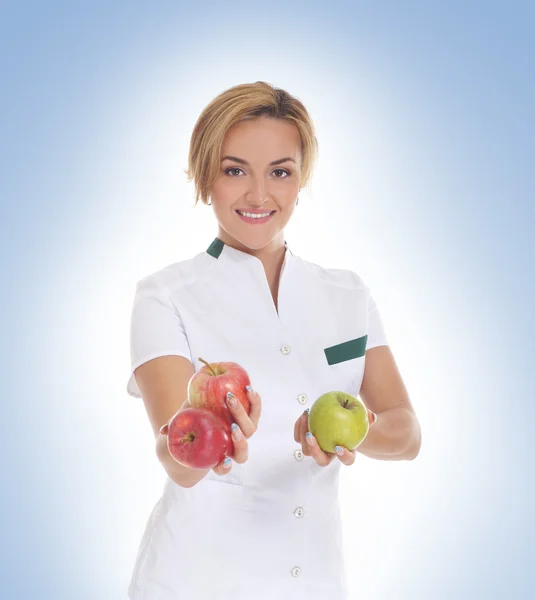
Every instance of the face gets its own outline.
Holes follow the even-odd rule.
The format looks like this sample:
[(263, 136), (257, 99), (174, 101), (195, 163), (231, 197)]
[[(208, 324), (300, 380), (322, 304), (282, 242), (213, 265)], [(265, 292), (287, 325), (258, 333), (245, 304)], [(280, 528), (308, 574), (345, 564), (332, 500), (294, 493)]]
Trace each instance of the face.
[[(226, 243), (243, 250), (258, 250), (268, 247), (276, 248), (284, 245), (284, 228), (292, 215), (300, 188), (301, 170), (301, 139), (297, 126), (286, 120), (262, 117), (234, 124), (227, 132), (222, 149), (220, 170), (211, 192), (212, 207), (219, 223), (219, 237)], [(265, 218), (249, 218), (242, 213), (268, 214)]]

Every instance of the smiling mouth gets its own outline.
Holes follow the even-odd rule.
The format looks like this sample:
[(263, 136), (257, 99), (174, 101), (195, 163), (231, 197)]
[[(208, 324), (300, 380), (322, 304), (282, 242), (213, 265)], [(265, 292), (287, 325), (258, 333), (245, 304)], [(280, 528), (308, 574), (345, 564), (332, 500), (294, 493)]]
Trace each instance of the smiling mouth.
[[(276, 212), (274, 209), (273, 211), (264, 213), (247, 213), (250, 214), (255, 215), (253, 218), (260, 218), (257, 216), (256, 215), (261, 214), (265, 215), (265, 216), (261, 218), (265, 218), (268, 216), (270, 216)], [(242, 216), (246, 216), (244, 213), (248, 211), (243, 212), (237, 209), (236, 208), (236, 213)]]

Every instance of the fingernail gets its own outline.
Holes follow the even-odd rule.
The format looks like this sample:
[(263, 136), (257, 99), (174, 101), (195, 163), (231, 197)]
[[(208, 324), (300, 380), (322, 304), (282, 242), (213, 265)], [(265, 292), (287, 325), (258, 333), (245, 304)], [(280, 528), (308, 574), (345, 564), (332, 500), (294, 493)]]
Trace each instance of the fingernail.
[(303, 414), (305, 415), (308, 415), (310, 411), (310, 409), (308, 408), (306, 409), (305, 410)]
[(251, 386), (249, 384), (248, 386), (247, 384), (246, 389), (249, 393), (252, 393), (253, 391)]
[(228, 392), (226, 396), (227, 402), (229, 404), (232, 406), (235, 406), (236, 404), (236, 397), (231, 393), (233, 392)]
[(335, 448), (336, 453), (341, 456), (344, 454), (344, 451), (342, 447), (337, 445)]
[(314, 437), (312, 436), (311, 432), (306, 432), (306, 438), (309, 445), (314, 446), (316, 442), (315, 441)]
[(233, 423), (231, 426), (231, 430), (233, 437), (236, 441), (241, 439), (242, 437), (242, 433), (237, 424), (238, 423)]
[(225, 469), (226, 468), (229, 468), (231, 464), (231, 458), (227, 457), (224, 461), (223, 465)]

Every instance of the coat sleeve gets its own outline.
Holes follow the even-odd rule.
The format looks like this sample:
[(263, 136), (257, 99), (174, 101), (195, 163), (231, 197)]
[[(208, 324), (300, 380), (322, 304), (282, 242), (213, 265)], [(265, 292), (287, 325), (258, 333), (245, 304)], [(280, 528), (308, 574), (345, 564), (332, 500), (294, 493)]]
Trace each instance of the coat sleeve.
[(389, 345), (382, 319), (375, 301), (368, 290), (368, 336), (366, 349), (368, 350), (374, 347), (379, 346)]
[(181, 317), (177, 309), (170, 300), (170, 289), (158, 283), (155, 277), (149, 276), (137, 282), (136, 287), (130, 321), (130, 352), (131, 366), (127, 386), (127, 394), (140, 399), (141, 395), (136, 382), (134, 373), (135, 369), (144, 363), (155, 358), (167, 355), (177, 355), (187, 357), (191, 362), (191, 354), (187, 337)]

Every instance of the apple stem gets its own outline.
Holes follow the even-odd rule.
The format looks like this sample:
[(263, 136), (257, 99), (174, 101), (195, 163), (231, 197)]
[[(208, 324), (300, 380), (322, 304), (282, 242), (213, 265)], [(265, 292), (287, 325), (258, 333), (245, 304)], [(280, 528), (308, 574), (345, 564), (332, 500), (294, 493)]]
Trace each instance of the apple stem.
[(215, 377), (217, 375), (213, 369), (210, 363), (209, 363), (202, 358), (199, 358), (199, 362), (200, 361), (206, 365), (210, 370)]

